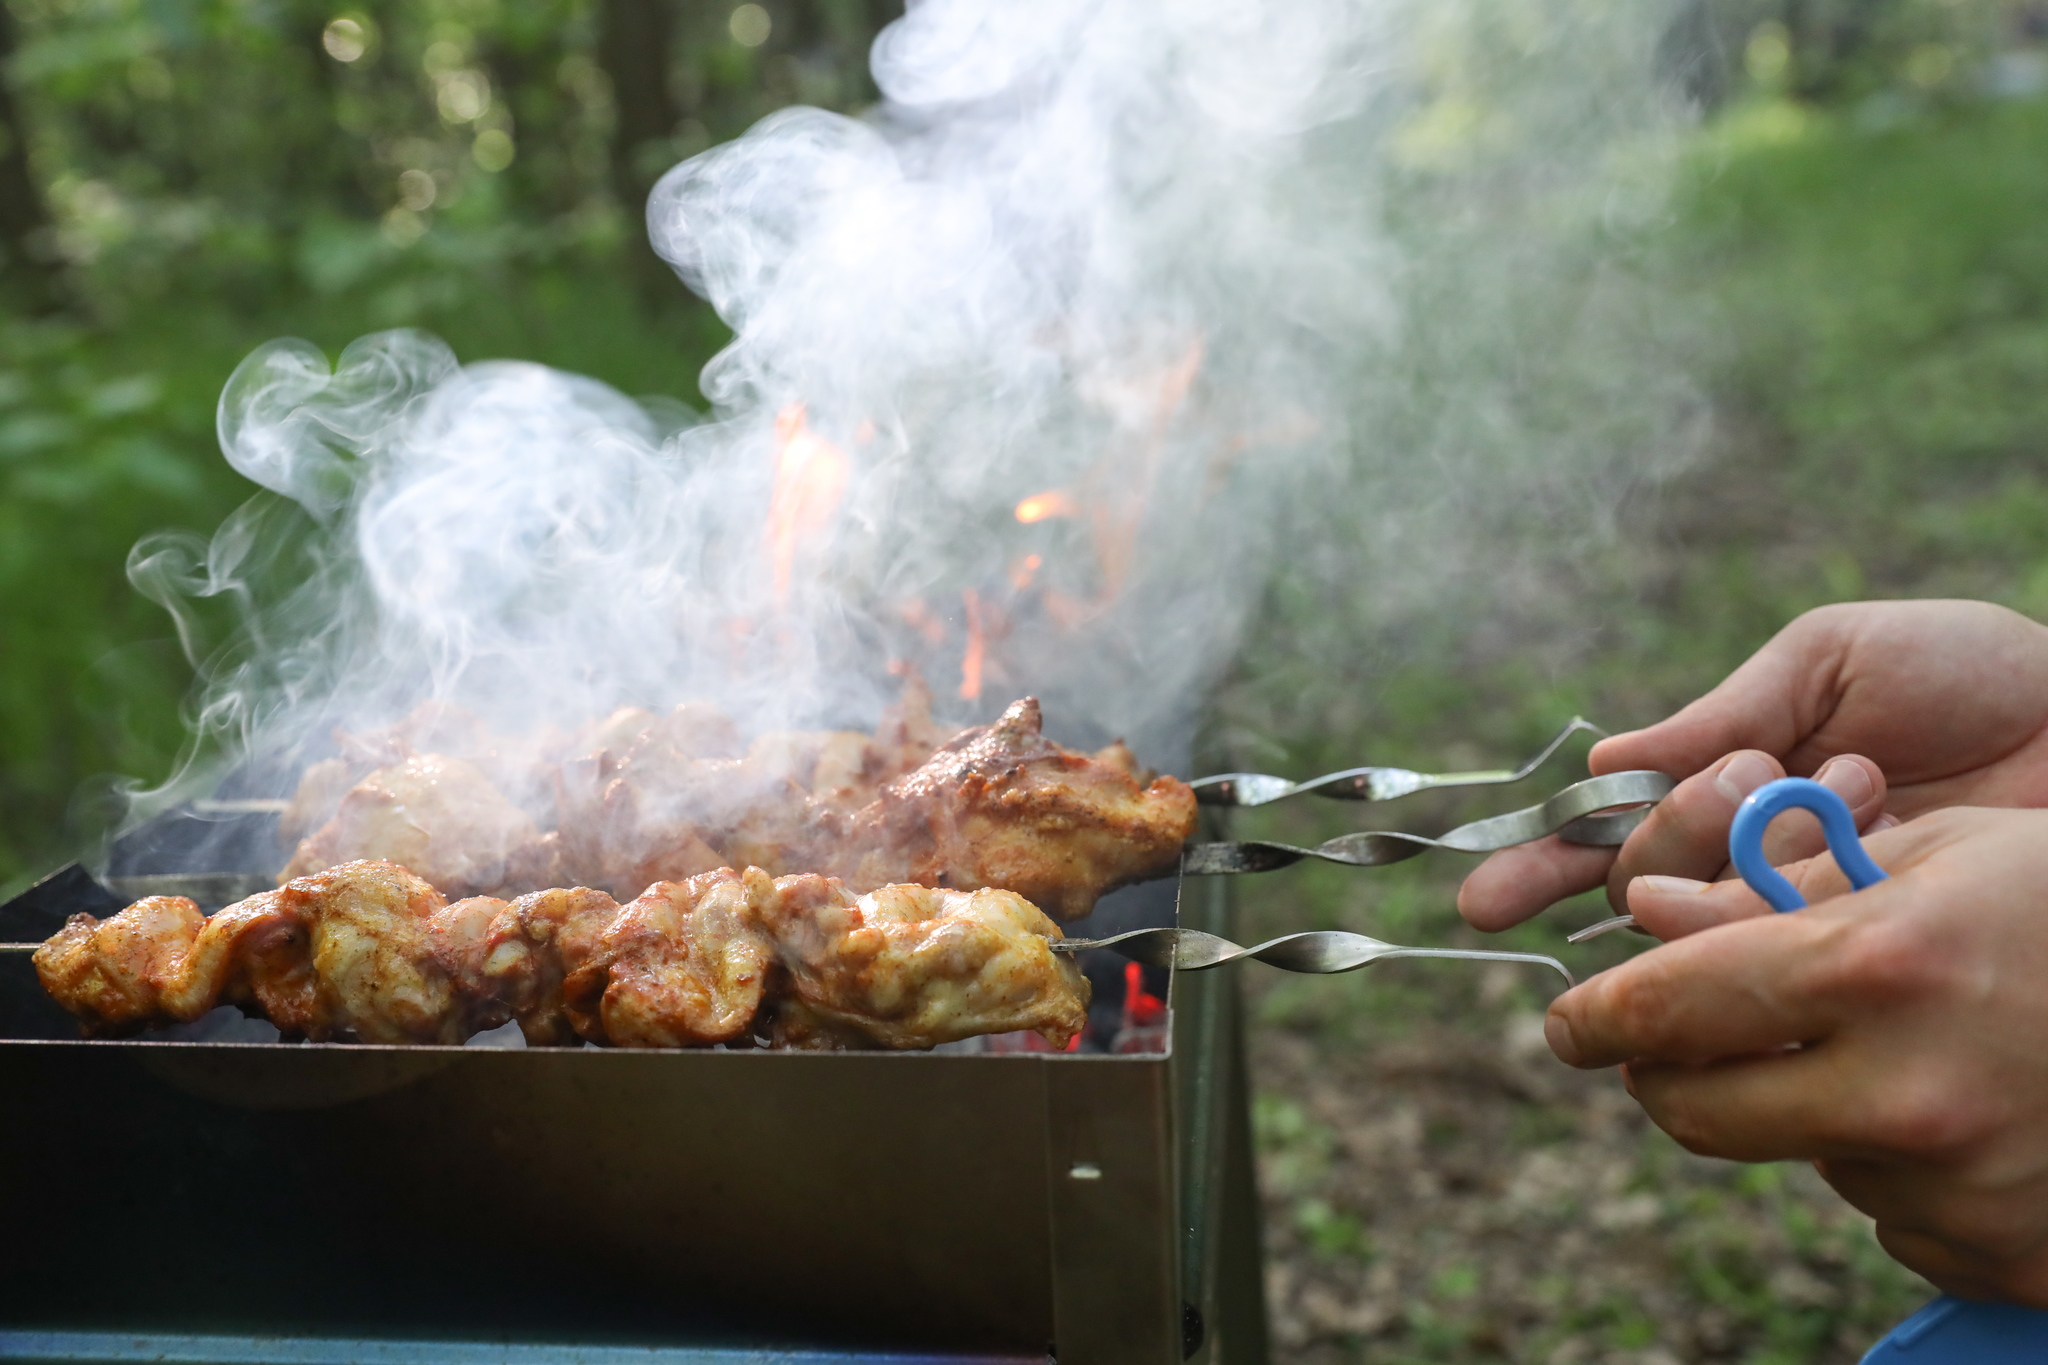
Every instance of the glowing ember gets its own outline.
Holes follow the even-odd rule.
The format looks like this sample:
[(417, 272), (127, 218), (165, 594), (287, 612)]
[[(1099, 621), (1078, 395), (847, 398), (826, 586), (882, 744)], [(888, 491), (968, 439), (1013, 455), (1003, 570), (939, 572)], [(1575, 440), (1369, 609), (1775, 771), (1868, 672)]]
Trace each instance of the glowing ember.
[(962, 659), (962, 678), (958, 695), (965, 700), (978, 700), (982, 690), (984, 656), (986, 644), (980, 596), (973, 588), (962, 590), (967, 622), (967, 640)]
[(774, 421), (780, 445), (767, 525), (767, 538), (773, 572), (774, 597), (778, 606), (787, 605), (798, 547), (804, 538), (824, 530), (844, 493), (851, 471), (851, 460), (841, 449), (808, 431), (804, 405), (792, 403), (781, 410)]
[(1049, 490), (1023, 499), (1016, 506), (1014, 516), (1019, 523), (1029, 524), (1053, 518), (1076, 517), (1081, 509), (1070, 495), (1060, 490)]
[(1010, 567), (1009, 578), (1014, 588), (1020, 592), (1030, 587), (1043, 563), (1042, 555), (1031, 553)]
[(1144, 970), (1138, 962), (1130, 962), (1125, 965), (1125, 997), (1123, 1005), (1123, 1028), (1156, 1026), (1165, 1014), (1165, 1001), (1144, 989)]

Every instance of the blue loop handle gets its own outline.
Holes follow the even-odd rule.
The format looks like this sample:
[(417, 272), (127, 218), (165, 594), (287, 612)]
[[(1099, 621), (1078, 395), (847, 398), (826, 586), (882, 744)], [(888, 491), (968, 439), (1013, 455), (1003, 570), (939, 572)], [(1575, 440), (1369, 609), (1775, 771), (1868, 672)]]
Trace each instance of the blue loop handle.
[[(1901, 1324), (1865, 1356), (1862, 1365), (2033, 1365), (2048, 1360), (2048, 1313), (2007, 1304), (1966, 1301), (1943, 1295)], [(1765, 830), (1777, 816), (1794, 807), (1809, 810), (1820, 818), (1830, 851), (1856, 891), (1888, 879), (1863, 847), (1846, 802), (1810, 778), (1785, 778), (1764, 785), (1742, 801), (1730, 830), (1730, 860), (1746, 882), (1780, 914), (1804, 908), (1806, 901), (1789, 881), (1766, 862), (1761, 846)]]
[(1780, 914), (1804, 908), (1807, 903), (1789, 881), (1766, 861), (1762, 849), (1763, 832), (1777, 816), (1792, 808), (1806, 809), (1820, 818), (1831, 854), (1857, 891), (1888, 879), (1863, 848), (1850, 811), (1842, 798), (1813, 779), (1784, 778), (1766, 784), (1750, 794), (1738, 808), (1729, 836), (1730, 860), (1745, 882)]

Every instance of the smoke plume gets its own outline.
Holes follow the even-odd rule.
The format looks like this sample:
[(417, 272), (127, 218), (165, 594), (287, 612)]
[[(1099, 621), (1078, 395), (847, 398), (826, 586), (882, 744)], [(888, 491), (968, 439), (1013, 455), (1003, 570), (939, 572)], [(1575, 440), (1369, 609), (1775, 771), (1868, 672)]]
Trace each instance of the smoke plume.
[[(956, 719), (985, 718), (1018, 694), (1042, 695), (1052, 733), (1084, 744), (1124, 735), (1148, 762), (1180, 767), (1198, 714), (1282, 565), (1328, 589), (1417, 602), (1486, 549), (1506, 507), (1545, 525), (1597, 523), (1617, 484), (1671, 467), (1696, 443), (1683, 369), (1642, 349), (1643, 296), (1600, 245), (1656, 218), (1662, 189), (1658, 136), (1678, 118), (1653, 73), (1654, 9), (1568, 0), (1183, 0), (924, 0), (877, 39), (872, 68), (885, 102), (860, 119), (792, 108), (669, 172), (648, 206), (654, 245), (736, 333), (700, 379), (709, 412), (680, 431), (598, 382), (520, 362), (466, 364), (418, 332), (365, 337), (332, 365), (306, 342), (273, 342), (240, 366), (220, 402), (220, 444), (236, 468), (267, 490), (206, 542), (166, 535), (136, 547), (133, 579), (173, 611), (202, 671), (194, 763), (136, 807), (143, 814), (236, 771), (276, 791), (340, 729), (386, 724), (428, 699), (461, 705), (504, 736), (567, 729), (620, 705), (715, 701), (751, 730), (870, 723), (915, 667)], [(1546, 373), (1585, 409), (1526, 401)], [(229, 608), (225, 643), (206, 639), (207, 602)], [(1562, 301), (1546, 335), (1526, 312)]]

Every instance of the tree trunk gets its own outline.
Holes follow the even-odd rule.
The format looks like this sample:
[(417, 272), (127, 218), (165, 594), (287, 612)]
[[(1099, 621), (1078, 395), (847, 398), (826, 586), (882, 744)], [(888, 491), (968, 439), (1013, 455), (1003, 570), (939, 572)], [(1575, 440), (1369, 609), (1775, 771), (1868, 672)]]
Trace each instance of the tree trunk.
[(635, 272), (649, 290), (673, 290), (679, 286), (647, 242), (644, 216), (648, 193), (667, 162), (653, 152), (672, 136), (680, 117), (669, 88), (669, 67), (676, 25), (675, 0), (604, 0), (598, 56), (611, 82), (616, 121), (611, 146), (611, 177), (614, 193), (632, 221)]
[(43, 196), (32, 175), (28, 157), (27, 130), (6, 73), (11, 70), (19, 42), (14, 19), (4, 0), (0, 0), (0, 275), (17, 299), (32, 311), (47, 311), (57, 304), (56, 274), (47, 254), (47, 237), (50, 224)]

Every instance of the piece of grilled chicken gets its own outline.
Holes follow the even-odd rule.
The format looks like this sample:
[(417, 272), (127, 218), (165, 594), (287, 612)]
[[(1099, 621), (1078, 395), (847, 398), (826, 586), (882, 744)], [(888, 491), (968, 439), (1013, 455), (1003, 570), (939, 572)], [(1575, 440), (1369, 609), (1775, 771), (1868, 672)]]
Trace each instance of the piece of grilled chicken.
[(784, 1047), (829, 1048), (877, 1043), (890, 1048), (917, 1048), (989, 1033), (1035, 1031), (1055, 1048), (1065, 1048), (1085, 1025), (1089, 986), (1069, 954), (1052, 952), (1048, 944), (1061, 933), (1043, 913), (1015, 892), (987, 889), (965, 892), (895, 884), (858, 896), (835, 879), (808, 874), (776, 880), (777, 897), (763, 903), (762, 916), (779, 950), (789, 983), (775, 1020), (775, 1041)]
[(888, 759), (857, 759), (866, 736), (769, 736), (738, 759), (696, 759), (680, 746), (639, 741), (613, 769), (600, 798), (563, 801), (561, 835), (565, 867), (627, 895), (651, 878), (684, 876), (720, 864), (755, 865), (783, 875), (823, 868), (858, 893), (900, 883), (959, 890), (1005, 888), (1065, 921), (1088, 915), (1101, 895), (1122, 885), (1172, 874), (1196, 820), (1193, 790), (1171, 776), (1141, 782), (1133, 756), (1120, 742), (1092, 755), (1072, 752), (1043, 737), (1040, 704), (1027, 697), (1011, 705), (995, 724), (962, 731), (912, 769), (888, 777)]
[(965, 730), (910, 774), (883, 786), (876, 799), (839, 826), (812, 861), (859, 890), (900, 883), (959, 889), (1003, 887), (1066, 921), (1088, 915), (1101, 895), (1119, 886), (1172, 874), (1195, 824), (1196, 800), (1187, 783), (1165, 776), (1141, 785), (1135, 759), (1121, 742), (1090, 756), (1070, 751), (1043, 737), (1040, 706), (1034, 697), (1011, 704), (993, 725)]
[(699, 1046), (769, 1036), (782, 1046), (921, 1048), (982, 1033), (1034, 1029), (1056, 1046), (1067, 1045), (1084, 1025), (1088, 985), (1071, 962), (1048, 947), (1059, 928), (1015, 894), (891, 887), (861, 898), (829, 878), (721, 869), (679, 882), (659, 882), (622, 908), (600, 890), (555, 888), (508, 902), (479, 896), (449, 904), (424, 881), (389, 863), (362, 860), (303, 878), (205, 918), (184, 898), (150, 897), (103, 921), (79, 914), (35, 953), (34, 962), (46, 990), (96, 1037), (195, 1019), (224, 1001), (259, 1010), (287, 1036), (389, 1043), (453, 1043), (514, 1018), (532, 1045)]
[(457, 990), (443, 949), (451, 927), (475, 901), (452, 906), (428, 883), (389, 862), (354, 862), (293, 881), (205, 917), (192, 901), (179, 897), (148, 897), (104, 921), (77, 914), (32, 956), (47, 993), (82, 1021), (87, 1036), (116, 1035), (154, 1024), (190, 1022), (222, 1002), (254, 1007), (287, 1035), (318, 1041), (339, 1038), (381, 1043), (454, 1043), (477, 1031), (481, 1009)]
[(555, 853), (530, 817), (511, 802), (481, 770), (462, 759), (440, 754), (420, 754), (375, 771), (344, 793), (332, 817), (300, 842), (279, 881), (283, 883), (343, 863), (369, 858), (399, 863), (454, 896), (544, 885), (553, 879)]
[(621, 711), (590, 732), (594, 751), (560, 764), (554, 778), (557, 829), (545, 835), (474, 766), (444, 755), (417, 755), (373, 773), (343, 796), (334, 815), (299, 844), (287, 877), (355, 859), (380, 858), (413, 867), (452, 895), (506, 894), (562, 882), (583, 883), (627, 900), (655, 882), (682, 880), (723, 867), (757, 866), (780, 876), (823, 870), (860, 893), (899, 883), (958, 890), (992, 887), (1014, 891), (1064, 921), (1085, 916), (1109, 889), (1171, 873), (1195, 823), (1193, 790), (1170, 776), (1143, 781), (1130, 751), (1120, 742), (1089, 756), (1046, 739), (1036, 699), (1014, 702), (993, 725), (964, 730), (941, 745), (922, 688), (915, 686), (872, 736), (854, 732), (773, 733), (743, 748), (731, 720), (713, 708), (687, 704), (666, 715)]

